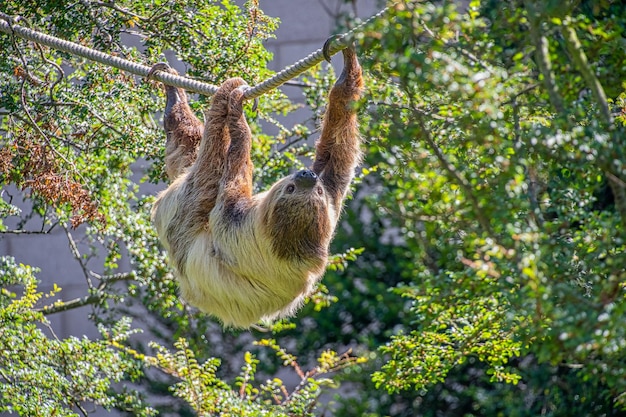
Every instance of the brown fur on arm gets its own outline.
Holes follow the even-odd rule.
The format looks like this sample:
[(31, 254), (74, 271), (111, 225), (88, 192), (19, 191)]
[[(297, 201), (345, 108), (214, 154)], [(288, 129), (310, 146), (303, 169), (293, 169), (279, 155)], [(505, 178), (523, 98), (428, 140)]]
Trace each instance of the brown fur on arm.
[[(166, 110), (168, 107), (172, 110), (166, 112), (164, 116), (164, 125), (166, 132), (166, 154), (165, 159), (166, 171), (171, 182), (182, 174), (188, 166), (192, 164), (196, 157), (197, 147), (201, 139), (202, 135), (203, 124), (198, 120), (189, 107), (185, 92), (181, 89), (168, 86), (166, 89), (167, 93), (167, 101)], [(170, 106), (170, 102), (174, 103)]]
[(168, 190), (180, 190), (176, 194), (176, 208), (171, 219), (167, 224), (165, 233), (169, 246), (170, 256), (180, 272), (184, 273), (190, 244), (199, 233), (206, 229), (209, 220), (209, 216), (216, 203), (221, 177), (224, 171), (226, 154), (230, 141), (226, 121), (228, 113), (228, 103), (230, 92), (244, 81), (229, 80), (220, 87), (213, 98), (211, 106), (205, 113), (206, 124), (195, 162)]
[(191, 170), (189, 180), (194, 193), (193, 200), (188, 204), (196, 204), (202, 207), (202, 211), (208, 214), (214, 207), (218, 196), (220, 181), (226, 168), (226, 160), (229, 147), (231, 143), (231, 136), (227, 124), (229, 109), (229, 99), (230, 93), (245, 82), (240, 78), (233, 78), (224, 82), (213, 98), (211, 107), (206, 113), (207, 123), (205, 127), (203, 138), (198, 153), (198, 157)]
[[(166, 172), (170, 181), (173, 181), (184, 172), (186, 168), (192, 164), (195, 159), (198, 144), (202, 136), (203, 124), (193, 113), (188, 103), (188, 99), (184, 90), (180, 88), (164, 85), (166, 93), (166, 105), (164, 115), (164, 126), (166, 133), (166, 154), (165, 158)], [(148, 79), (155, 71), (162, 71), (177, 75), (179, 73), (164, 62), (154, 64), (147, 75)]]
[(253, 165), (250, 157), (251, 145), (251, 133), (243, 112), (244, 90), (237, 88), (230, 92), (227, 122), (230, 138), (230, 145), (227, 152), (224, 174), (221, 178), (220, 193), (219, 197), (223, 202), (226, 216), (233, 221), (240, 220), (250, 204), (252, 195), (252, 181)]
[(344, 66), (343, 70), (329, 94), (329, 101), (323, 122), (321, 137), (316, 146), (316, 155), (312, 170), (319, 175), (332, 199), (335, 208), (338, 212), (354, 174), (354, 170), (360, 159), (360, 140), (356, 112), (352, 107), (353, 102), (359, 99), (363, 83), (361, 69), (354, 48), (350, 47), (343, 50)]

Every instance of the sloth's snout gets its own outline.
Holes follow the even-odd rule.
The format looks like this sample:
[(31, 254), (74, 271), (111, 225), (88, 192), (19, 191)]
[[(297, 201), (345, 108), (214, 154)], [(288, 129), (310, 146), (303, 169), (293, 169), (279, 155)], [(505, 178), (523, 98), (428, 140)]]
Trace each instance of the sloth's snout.
[(310, 170), (307, 169), (299, 171), (295, 174), (295, 180), (300, 186), (305, 187), (311, 187), (315, 185), (318, 179), (317, 174)]

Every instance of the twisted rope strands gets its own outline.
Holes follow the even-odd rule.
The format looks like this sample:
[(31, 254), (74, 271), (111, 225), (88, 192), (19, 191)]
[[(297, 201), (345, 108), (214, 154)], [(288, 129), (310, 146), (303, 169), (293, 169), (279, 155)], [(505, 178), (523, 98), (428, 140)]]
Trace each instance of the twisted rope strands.
[[(12, 24), (6, 21), (8, 16), (0, 14), (5, 20), (0, 19), (0, 32), (10, 34), (62, 51), (126, 71), (133, 74), (145, 77), (150, 70), (150, 67), (107, 54), (81, 45), (35, 31), (22, 26)], [(168, 85), (184, 88), (189, 91), (195, 92), (206, 95), (214, 94), (217, 90), (216, 86), (191, 79), (175, 75), (161, 71), (154, 74), (154, 78)]]
[[(324, 53), (324, 49), (320, 48), (302, 59), (282, 70), (269, 79), (247, 90), (244, 95), (247, 98), (256, 98), (294, 78), (325, 59)], [(369, 24), (387, 12), (388, 7), (380, 11), (349, 31), (339, 35), (333, 38), (327, 51), (329, 57), (344, 49), (354, 40), (353, 35), (361, 30)]]
[[(148, 75), (150, 67), (117, 57), (71, 42), (12, 23), (16, 20), (10, 16), (0, 12), (0, 31), (43, 45), (97, 62), (120, 69), (127, 72), (144, 77)], [(324, 60), (324, 49), (320, 48), (306, 57), (287, 67), (270, 78), (247, 90), (244, 95), (248, 99), (256, 98), (281, 85), (315, 65)], [(188, 91), (206, 95), (212, 95), (217, 91), (218, 87), (214, 85), (161, 71), (153, 73), (153, 78), (167, 85), (183, 88)], [(351, 30), (333, 38), (327, 50), (328, 56), (332, 56), (348, 46), (356, 32), (361, 30), (367, 25), (384, 14), (389, 8), (385, 8)]]

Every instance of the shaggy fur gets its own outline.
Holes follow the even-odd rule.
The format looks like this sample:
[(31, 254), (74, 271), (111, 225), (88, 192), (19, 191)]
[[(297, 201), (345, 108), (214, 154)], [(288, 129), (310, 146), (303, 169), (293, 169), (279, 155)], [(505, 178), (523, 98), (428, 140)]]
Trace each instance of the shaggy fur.
[[(293, 314), (312, 291), (324, 272), (327, 262), (328, 250), (354, 170), (359, 160), (359, 137), (356, 115), (350, 103), (358, 99), (363, 82), (360, 68), (353, 48), (344, 51), (344, 70), (331, 91), (320, 139), (316, 146), (316, 157), (311, 170), (300, 171), (278, 181), (266, 192), (252, 195), (251, 134), (242, 110), (244, 81), (238, 77), (225, 81), (214, 97), (210, 108), (205, 114), (205, 127), (190, 111), (185, 92), (178, 88), (166, 86), (167, 101), (164, 120), (167, 138), (166, 149), (166, 170), (173, 183), (159, 195), (153, 207), (152, 218), (179, 282), (183, 298), (201, 310), (218, 318), (227, 326), (246, 328), (261, 320), (268, 320)], [(151, 72), (158, 70), (175, 72), (165, 64), (156, 64)]]

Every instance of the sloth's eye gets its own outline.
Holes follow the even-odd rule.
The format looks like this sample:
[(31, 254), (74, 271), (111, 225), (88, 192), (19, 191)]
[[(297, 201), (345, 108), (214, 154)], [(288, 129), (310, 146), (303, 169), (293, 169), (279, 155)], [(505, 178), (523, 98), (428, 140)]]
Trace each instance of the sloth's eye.
[(286, 187), (286, 193), (290, 194), (294, 192), (295, 190), (295, 185), (291, 184)]
[(320, 195), (324, 194), (323, 193), (323, 191), (322, 187), (317, 187), (317, 193)]

